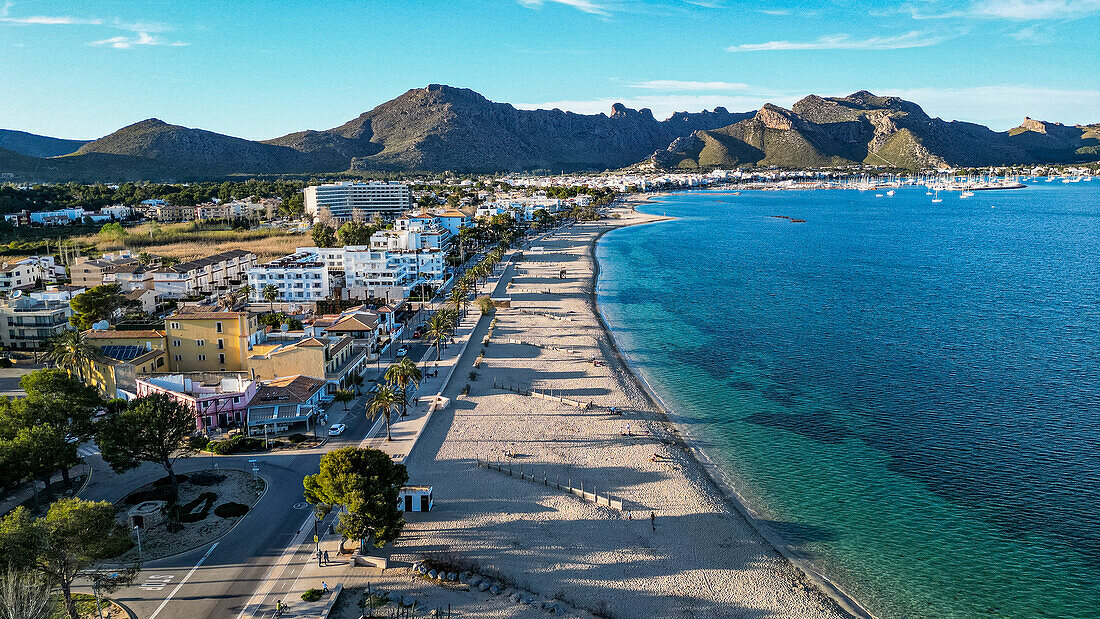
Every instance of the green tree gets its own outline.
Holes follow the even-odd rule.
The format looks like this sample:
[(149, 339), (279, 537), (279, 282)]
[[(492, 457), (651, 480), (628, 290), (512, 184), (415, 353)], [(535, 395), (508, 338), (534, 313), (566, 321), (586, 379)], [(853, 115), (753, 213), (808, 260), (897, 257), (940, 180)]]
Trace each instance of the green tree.
[(103, 458), (117, 474), (135, 468), (142, 462), (149, 462), (161, 465), (165, 470), (172, 485), (177, 486), (173, 466), (177, 459), (190, 456), (195, 451), (186, 440), (196, 432), (195, 412), (189, 407), (163, 394), (152, 394), (133, 401), (127, 410), (109, 416), (98, 423), (96, 439)]
[(349, 390), (339, 389), (334, 392), (333, 397), (336, 402), (342, 403), (344, 412), (347, 410), (347, 404), (355, 399), (355, 394)]
[(340, 245), (344, 246), (351, 245), (370, 245), (370, 237), (378, 230), (374, 226), (354, 221), (349, 221), (341, 226), (335, 233)]
[(368, 417), (371, 421), (379, 415), (384, 415), (386, 426), (387, 441), (392, 440), (391, 431), (391, 425), (392, 415), (399, 407), (399, 401), (396, 392), (389, 386), (381, 386), (373, 395), (367, 403), (367, 409)]
[(99, 229), (98, 236), (104, 239), (120, 242), (126, 238), (127, 232), (120, 223), (115, 222), (105, 224)]
[(341, 514), (336, 530), (349, 539), (357, 539), (381, 548), (397, 539), (404, 527), (404, 518), (398, 507), (399, 490), (409, 479), (404, 465), (394, 463), (389, 455), (379, 450), (348, 447), (326, 453), (321, 459), (318, 473), (306, 477), (303, 483), (305, 499), (325, 513), (333, 506), (343, 506), (347, 512)]
[(48, 619), (55, 614), (55, 605), (51, 585), (38, 574), (30, 571), (17, 570), (9, 566), (6, 571), (0, 573), (0, 619)]
[(269, 302), (269, 307), (273, 312), (273, 305), (279, 296), (279, 289), (273, 284), (266, 284), (262, 290), (263, 298)]
[(73, 498), (64, 498), (52, 504), (44, 518), (32, 519), (26, 508), (20, 507), (0, 520), (0, 554), (8, 566), (36, 573), (45, 579), (48, 583), (61, 589), (67, 614), (70, 619), (80, 619), (71, 594), (72, 584), (76, 579), (90, 575), (90, 568), (100, 561), (117, 556), (131, 547), (132, 543), (124, 527), (115, 520), (115, 507), (107, 501), (94, 502)]
[(312, 227), (311, 236), (315, 246), (321, 248), (335, 247), (337, 243), (337, 239), (333, 228), (324, 224), (317, 224)]
[(410, 386), (417, 387), (423, 378), (422, 372), (412, 360), (407, 356), (399, 362), (391, 366), (385, 373), (385, 379), (389, 385), (395, 386), (400, 389), (401, 417), (407, 416), (408, 394), (408, 390)]
[(431, 316), (427, 324), (427, 334), (429, 339), (435, 342), (437, 350), (437, 361), (441, 360), (441, 348), (442, 344), (450, 334), (450, 324), (444, 311), (440, 310)]
[(53, 363), (71, 373), (75, 373), (83, 382), (84, 378), (84, 367), (98, 355), (98, 349), (79, 331), (66, 331), (53, 339), (47, 352), (47, 358)]
[(105, 319), (113, 318), (114, 313), (124, 305), (124, 298), (121, 293), (121, 287), (116, 284), (108, 284), (93, 287), (73, 298), (70, 303), (74, 314), (70, 319), (71, 324), (81, 330), (90, 329), (93, 323)]

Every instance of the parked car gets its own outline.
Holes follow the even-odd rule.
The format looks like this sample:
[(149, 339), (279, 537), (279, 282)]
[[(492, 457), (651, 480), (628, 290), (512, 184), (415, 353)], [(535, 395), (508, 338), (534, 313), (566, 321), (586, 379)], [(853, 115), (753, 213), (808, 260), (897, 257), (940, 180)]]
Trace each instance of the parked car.
[(346, 428), (346, 424), (338, 423), (331, 426), (328, 432), (329, 436), (337, 436), (342, 434)]
[(403, 357), (407, 355), (409, 351), (409, 350), (407, 346), (401, 346), (403, 347), (398, 348), (396, 352), (396, 357)]
[(421, 324), (414, 328), (413, 335), (414, 338), (419, 338), (425, 336), (427, 332), (427, 328), (426, 324)]

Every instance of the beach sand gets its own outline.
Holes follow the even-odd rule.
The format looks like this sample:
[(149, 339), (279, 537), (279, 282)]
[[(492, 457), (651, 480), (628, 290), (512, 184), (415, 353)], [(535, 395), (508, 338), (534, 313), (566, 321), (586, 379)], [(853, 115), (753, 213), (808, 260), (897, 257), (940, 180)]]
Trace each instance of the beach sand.
[[(577, 224), (535, 240), (516, 264), (510, 289), (511, 308), (500, 308), (489, 345), (480, 344), (490, 321), (483, 321), (446, 392), (453, 405), (436, 413), (407, 462), (411, 483), (434, 485), (435, 506), (429, 514), (409, 514), (405, 532), (394, 548), (395, 556), (459, 556), (486, 574), (498, 574), (535, 593), (614, 617), (842, 617), (848, 615), (753, 528), (712, 480), (662, 413), (655, 407), (618, 356), (596, 316), (592, 301), (594, 239), (611, 228), (659, 219), (620, 208), (617, 219)], [(476, 458), (499, 460), (535, 476), (623, 499), (624, 511), (584, 501), (554, 488), (477, 466)], [(593, 403), (588, 410), (495, 388), (493, 383), (550, 391), (566, 398)], [(472, 368), (475, 356), (485, 352), (480, 368)]]

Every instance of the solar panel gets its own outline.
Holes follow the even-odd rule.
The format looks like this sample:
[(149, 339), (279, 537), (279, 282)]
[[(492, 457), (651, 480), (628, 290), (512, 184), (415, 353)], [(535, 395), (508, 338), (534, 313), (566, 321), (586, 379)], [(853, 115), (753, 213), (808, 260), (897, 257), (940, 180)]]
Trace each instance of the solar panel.
[(104, 356), (121, 361), (129, 361), (145, 353), (147, 348), (139, 345), (109, 345), (101, 347), (101, 352)]

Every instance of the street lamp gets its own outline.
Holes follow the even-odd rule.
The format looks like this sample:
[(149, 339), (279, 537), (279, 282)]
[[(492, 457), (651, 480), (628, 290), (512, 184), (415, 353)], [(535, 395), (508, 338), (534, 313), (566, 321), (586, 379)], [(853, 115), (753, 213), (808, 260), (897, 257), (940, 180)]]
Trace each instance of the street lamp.
[(135, 524), (134, 529), (137, 535), (137, 540), (139, 555), (139, 561), (143, 560), (142, 559), (142, 553), (141, 532), (141, 528)]

